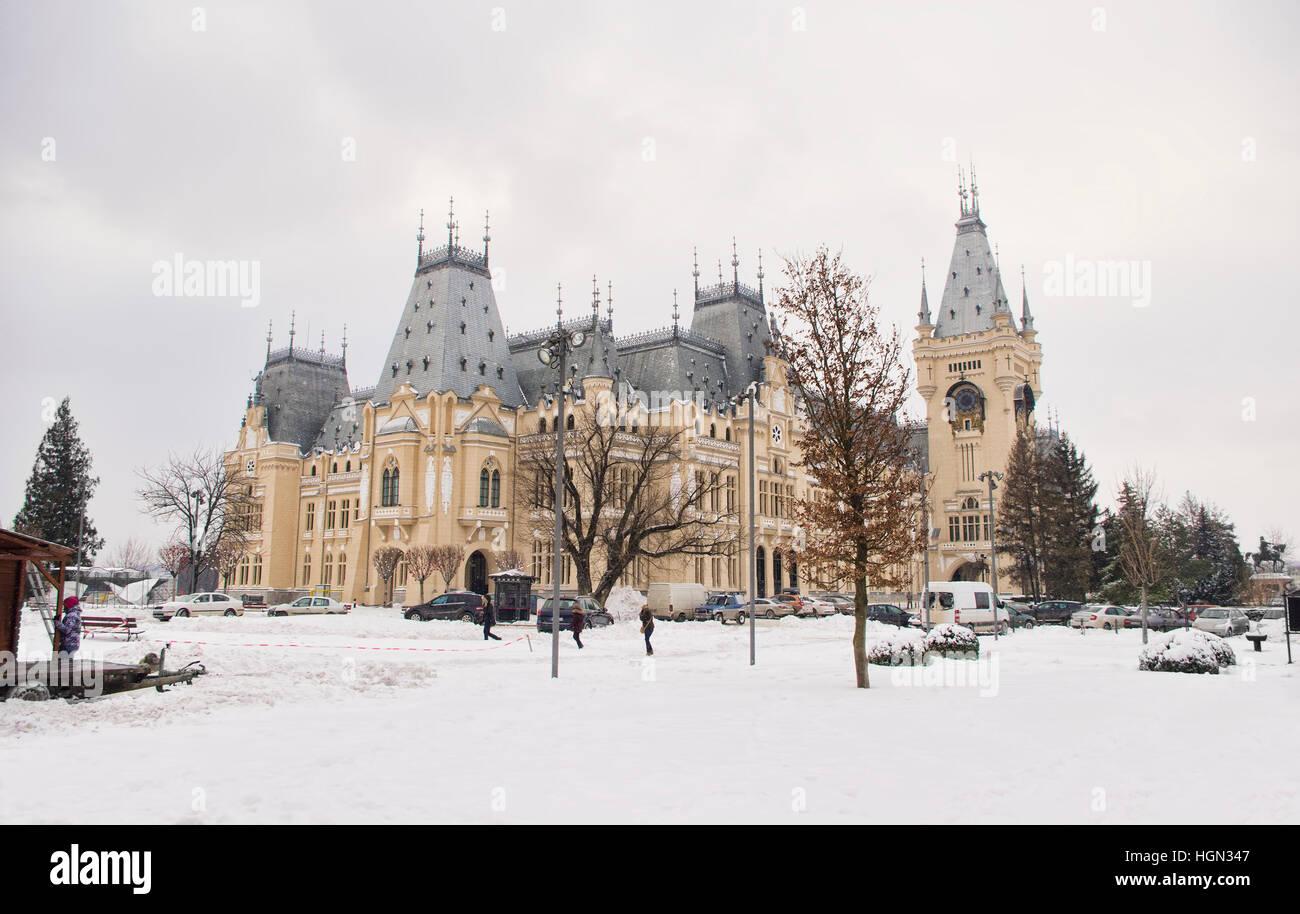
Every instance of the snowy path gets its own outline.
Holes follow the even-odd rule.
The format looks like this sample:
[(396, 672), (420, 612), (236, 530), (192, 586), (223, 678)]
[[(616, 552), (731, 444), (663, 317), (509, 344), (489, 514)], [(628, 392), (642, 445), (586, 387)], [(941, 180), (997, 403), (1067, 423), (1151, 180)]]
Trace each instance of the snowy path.
[[(748, 667), (748, 630), (703, 623), (659, 624), (653, 666), (646, 666), (635, 623), (587, 633), (582, 653), (564, 636), (560, 680), (549, 679), (550, 638), (524, 626), (500, 626), (503, 639), (531, 633), (533, 653), (524, 642), (481, 653), (349, 651), (347, 645), (479, 648), (479, 630), (459, 623), (407, 623), (378, 608), (332, 618), (195, 620), (154, 626), (149, 634), (211, 643), (174, 647), (177, 662), (201, 657), (213, 674), (167, 694), (144, 692), (76, 704), (10, 702), (0, 706), (0, 821), (181, 822), (800, 822), (1300, 822), (1300, 779), (1290, 761), (1300, 749), (1300, 679), (1275, 641), (1253, 656), (1242, 638), (1231, 639), (1242, 666), (1218, 676), (1139, 673), (1137, 632), (1115, 635), (1044, 628), (982, 643), (982, 662), (941, 662), (933, 671), (980, 671), (986, 685), (910, 685), (890, 670), (872, 667), (873, 690), (851, 689), (850, 619), (787, 620), (759, 627), (759, 666)], [(89, 768), (118, 787), (114, 791), (58, 792), (62, 777)], [(105, 647), (108, 659), (136, 659), (146, 649), (134, 644)], [(310, 643), (313, 649), (242, 647), (243, 642)]]

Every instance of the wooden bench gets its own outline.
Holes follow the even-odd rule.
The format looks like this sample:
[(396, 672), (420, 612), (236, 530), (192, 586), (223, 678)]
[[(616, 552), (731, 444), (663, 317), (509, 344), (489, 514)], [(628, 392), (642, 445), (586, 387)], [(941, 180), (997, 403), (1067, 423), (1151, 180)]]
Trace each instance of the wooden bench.
[(118, 634), (125, 635), (127, 640), (140, 639), (143, 631), (139, 626), (136, 618), (132, 617), (106, 616), (82, 616), (82, 632), (88, 635), (93, 635), (97, 633)]
[(1267, 633), (1247, 633), (1244, 637), (1252, 643), (1255, 652), (1262, 652), (1262, 642), (1268, 639)]

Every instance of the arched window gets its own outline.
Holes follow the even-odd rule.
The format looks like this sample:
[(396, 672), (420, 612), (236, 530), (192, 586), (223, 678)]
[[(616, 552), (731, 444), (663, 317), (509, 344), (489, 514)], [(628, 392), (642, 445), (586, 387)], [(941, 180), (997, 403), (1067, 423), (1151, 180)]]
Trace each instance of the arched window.
[(387, 507), (399, 505), (399, 469), (394, 466), (383, 471), (381, 490), (381, 507)]
[(486, 466), (480, 471), (480, 480), (479, 507), (487, 507), (489, 504), (489, 486), (490, 474)]
[(547, 422), (545, 418), (541, 418), (539, 421), (539, 433), (546, 433), (547, 429)]
[(732, 436), (731, 429), (728, 427), (725, 431), (725, 441), (732, 441)]
[(495, 508), (500, 507), (500, 473), (498, 469), (493, 469), (491, 475), (491, 497), (490, 501), (491, 507)]
[(315, 476), (317, 475), (316, 468), (313, 464), (310, 471), (310, 475), (314, 477)]
[(978, 501), (975, 497), (968, 497), (963, 501), (962, 508), (964, 510), (977, 510), (979, 506)]
[(575, 426), (574, 417), (572, 413), (570, 413), (567, 418), (566, 423), (566, 430), (573, 430)]
[(715, 422), (710, 424), (709, 437), (712, 438), (716, 438), (716, 426)]

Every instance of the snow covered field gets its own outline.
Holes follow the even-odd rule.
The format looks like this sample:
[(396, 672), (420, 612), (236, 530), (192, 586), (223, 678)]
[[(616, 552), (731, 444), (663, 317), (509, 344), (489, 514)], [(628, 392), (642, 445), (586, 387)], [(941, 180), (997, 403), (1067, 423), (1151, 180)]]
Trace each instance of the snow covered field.
[[(910, 682), (911, 670), (871, 667), (872, 690), (853, 689), (849, 617), (759, 622), (757, 667), (748, 666), (748, 629), (711, 623), (657, 624), (654, 661), (647, 662), (635, 621), (586, 633), (582, 652), (563, 634), (560, 680), (549, 679), (550, 642), (530, 624), (498, 626), (503, 642), (484, 651), (479, 629), (459, 622), (407, 623), (394, 609), (360, 608), (349, 616), (148, 620), (144, 645), (100, 637), (86, 640), (81, 655), (136, 662), (164, 636), (174, 642), (166, 666), (202, 659), (210, 674), (162, 695), (152, 690), (82, 701), (0, 703), (0, 822), (182, 823), (437, 822), (1159, 822), (1300, 823), (1300, 663), (1289, 668), (1277, 628), (1260, 655), (1241, 637), (1231, 639), (1239, 664), (1214, 677), (1137, 671), (1140, 634), (1043, 628), (981, 643), (980, 661), (940, 660)], [(39, 617), (29, 613), (23, 623), (25, 652), (48, 648)]]

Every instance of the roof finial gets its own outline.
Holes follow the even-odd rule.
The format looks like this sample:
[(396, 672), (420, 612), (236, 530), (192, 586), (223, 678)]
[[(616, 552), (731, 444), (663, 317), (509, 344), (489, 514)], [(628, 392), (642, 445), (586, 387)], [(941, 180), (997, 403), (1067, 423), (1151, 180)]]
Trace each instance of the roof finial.
[(930, 326), (931, 320), (925, 276), (925, 262), (923, 256), (921, 260), (922, 282), (922, 290), (920, 310), (918, 314), (919, 322), (920, 326)]
[(449, 250), (454, 244), (454, 237), (453, 233), (455, 228), (454, 207), (454, 197), (449, 197), (449, 206), (448, 221), (446, 226), (448, 230), (448, 242)]
[(733, 289), (738, 290), (739, 283), (738, 280), (738, 266), (739, 262), (737, 253), (735, 236), (733, 236), (733, 256), (731, 262), (733, 269)]
[(591, 305), (593, 318), (593, 329), (598, 328), (598, 315), (600, 303), (599, 288), (598, 290), (597, 276), (593, 273), (593, 278), (592, 301)]
[(487, 264), (488, 260), (488, 256), (489, 244), (491, 239), (490, 232), (490, 211), (485, 210), (485, 228), (483, 237), (484, 247), (484, 263)]
[(557, 282), (557, 306), (556, 310), (557, 316), (557, 327), (562, 327), (562, 284)]
[(723, 282), (722, 262), (720, 258), (718, 260), (718, 273), (719, 285), (722, 286)]
[(967, 191), (965, 183), (964, 173), (960, 165), (957, 168), (958, 174), (960, 205), (960, 212), (962, 217), (968, 216)]
[(607, 314), (610, 326), (610, 331), (612, 335), (613, 295), (612, 297), (612, 281), (608, 281), (607, 286)]
[(1030, 309), (1027, 297), (1027, 289), (1024, 265), (1021, 265), (1022, 289), (1022, 330), (1033, 330), (1033, 318)]
[(341, 345), (342, 349), (342, 356), (344, 363), (346, 363), (347, 341), (347, 325), (343, 324), (343, 330), (342, 341)]
[(324, 360), (325, 352), (325, 332), (322, 328), (321, 334), (321, 338), (320, 353), (322, 361)]
[(698, 249), (693, 245), (693, 269), (692, 274), (694, 281), (694, 292), (695, 300), (698, 301), (699, 297), (699, 278), (700, 274), (698, 264)]
[(419, 221), (419, 226), (416, 237), (418, 242), (417, 255), (417, 265), (422, 256), (423, 242), (425, 238), (423, 223), (423, 210), (421, 207)]
[(971, 208), (971, 215), (978, 216), (979, 212), (978, 190), (975, 170), (972, 157), (971, 166), (971, 195), (972, 199)]
[(455, 235), (454, 240), (455, 246), (459, 247), (459, 224), (457, 219), (455, 226)]
[(291, 311), (291, 324), (289, 334), (289, 351), (292, 355), (295, 333), (296, 315), (296, 311)]
[(272, 338), (272, 321), (268, 318), (268, 330), (266, 338), (267, 346), (267, 360), (269, 361), (271, 352)]
[(673, 328), (674, 336), (676, 336), (678, 332), (679, 311), (677, 297), (677, 290), (673, 289)]
[(763, 297), (763, 281), (765, 276), (762, 265), (762, 251), (760, 247), (758, 250), (758, 269), (757, 276), (759, 283), (758, 292), (759, 290), (759, 299), (761, 304)]

